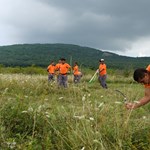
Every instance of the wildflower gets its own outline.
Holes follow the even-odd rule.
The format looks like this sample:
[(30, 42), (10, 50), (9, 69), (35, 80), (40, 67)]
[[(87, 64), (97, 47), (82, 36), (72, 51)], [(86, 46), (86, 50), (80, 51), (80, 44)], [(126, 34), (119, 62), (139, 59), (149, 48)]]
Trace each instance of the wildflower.
[(89, 120), (94, 121), (94, 118), (90, 117)]
[(85, 101), (86, 97), (85, 99), (85, 95), (82, 97), (82, 101)]
[(122, 102), (116, 101), (115, 104), (122, 104)]
[(81, 150), (85, 150), (85, 146), (84, 148), (83, 146)]
[(86, 117), (83, 115), (81, 116), (74, 116), (74, 118), (76, 118), (80, 120), (80, 119), (84, 119)]
[(16, 142), (7, 142), (8, 148), (13, 149), (16, 147)]
[(48, 115), (45, 116), (48, 118), (50, 118), (50, 116)]
[(59, 97), (59, 100), (63, 99), (63, 97)]
[(28, 109), (29, 112), (33, 112), (33, 108), (30, 106)]
[(96, 143), (101, 143), (96, 139), (94, 139), (93, 142)]
[(28, 111), (23, 111), (20, 113), (28, 113)]
[(89, 97), (92, 95), (89, 93), (88, 96)]
[(144, 119), (146, 119), (146, 116), (141, 117)]
[(103, 95), (101, 95), (101, 98), (103, 98)]
[(49, 115), (49, 112), (45, 112), (45, 114)]
[(101, 107), (105, 104), (103, 103), (104, 102), (100, 103), (98, 107), (100, 108)]

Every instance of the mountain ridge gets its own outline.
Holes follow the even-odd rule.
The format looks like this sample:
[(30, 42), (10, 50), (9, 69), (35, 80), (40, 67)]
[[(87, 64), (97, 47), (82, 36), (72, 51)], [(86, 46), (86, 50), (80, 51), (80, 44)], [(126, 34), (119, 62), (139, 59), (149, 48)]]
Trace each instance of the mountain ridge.
[(0, 64), (4, 65), (5, 66), (24, 66), (22, 67), (34, 65), (45, 67), (49, 64), (51, 60), (55, 60), (56, 64), (60, 57), (64, 57), (68, 60), (66, 61), (72, 65), (74, 64), (72, 63), (76, 61), (81, 65), (82, 65), (86, 67), (93, 68), (93, 69), (97, 67), (99, 63), (99, 59), (104, 58), (106, 63), (107, 64), (109, 68), (113, 68), (124, 69), (128, 68), (145, 67), (149, 64), (150, 57), (132, 57), (120, 55), (107, 51), (103, 51), (98, 49), (82, 46), (71, 44), (66, 44), (58, 43), (52, 44), (46, 43), (48, 44), (42, 44), (38, 43), (36, 44), (19, 44), (0, 46)]

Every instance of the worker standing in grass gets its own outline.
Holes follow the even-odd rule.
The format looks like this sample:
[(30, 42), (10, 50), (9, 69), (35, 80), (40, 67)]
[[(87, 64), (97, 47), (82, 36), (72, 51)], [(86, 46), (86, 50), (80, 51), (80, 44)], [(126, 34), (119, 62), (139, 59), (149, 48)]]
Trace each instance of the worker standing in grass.
[(69, 70), (71, 67), (67, 62), (66, 64), (66, 59), (65, 58), (61, 58), (61, 63), (59, 67), (59, 86), (63, 86), (63, 87), (67, 88), (67, 84), (68, 80), (67, 74)]
[(150, 65), (148, 65), (149, 66), (145, 69), (143, 68), (136, 69), (134, 72), (133, 76), (134, 80), (138, 82), (139, 83), (144, 84), (145, 88), (145, 96), (142, 98), (136, 103), (126, 103), (126, 108), (129, 109), (134, 109), (146, 104), (150, 102)]
[(75, 62), (73, 68), (74, 79), (74, 83), (79, 83), (82, 76), (82, 74), (79, 70), (78, 64), (79, 63)]
[(59, 59), (59, 60), (55, 67), (55, 74), (57, 77), (57, 82), (59, 85), (59, 73), (60, 69), (61, 59)]
[(48, 81), (54, 81), (55, 69), (55, 65), (54, 61), (51, 61), (50, 65), (47, 67), (48, 77)]
[(107, 69), (106, 71), (107, 68), (105, 62), (104, 64), (104, 59), (100, 59), (99, 61), (100, 63), (98, 73), (99, 71), (99, 81), (102, 87), (106, 89), (107, 89), (106, 79), (107, 77)]

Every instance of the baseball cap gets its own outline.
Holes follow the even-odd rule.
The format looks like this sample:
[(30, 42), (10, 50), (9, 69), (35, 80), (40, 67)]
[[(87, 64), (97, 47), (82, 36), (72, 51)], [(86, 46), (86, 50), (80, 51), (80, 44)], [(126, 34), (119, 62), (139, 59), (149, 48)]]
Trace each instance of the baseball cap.
[(102, 62), (105, 60), (103, 59), (98, 60), (101, 62)]

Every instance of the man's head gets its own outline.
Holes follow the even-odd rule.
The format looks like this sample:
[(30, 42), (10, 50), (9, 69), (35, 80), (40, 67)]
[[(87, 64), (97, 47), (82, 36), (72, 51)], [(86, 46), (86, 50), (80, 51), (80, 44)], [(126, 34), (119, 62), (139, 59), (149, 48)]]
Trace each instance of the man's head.
[(103, 64), (104, 63), (104, 59), (100, 59), (99, 62)]
[(51, 65), (55, 65), (54, 61), (51, 61)]
[(60, 60), (59, 58), (58, 63), (61, 64), (61, 59)]
[(78, 65), (78, 63), (76, 62), (74, 62), (74, 65)]
[(139, 83), (145, 84), (149, 84), (150, 82), (150, 71), (149, 73), (146, 69), (140, 68), (139, 68), (135, 70), (133, 76), (134, 80), (138, 82)]
[(66, 60), (65, 58), (61, 58), (62, 65), (63, 64), (67, 61)]

